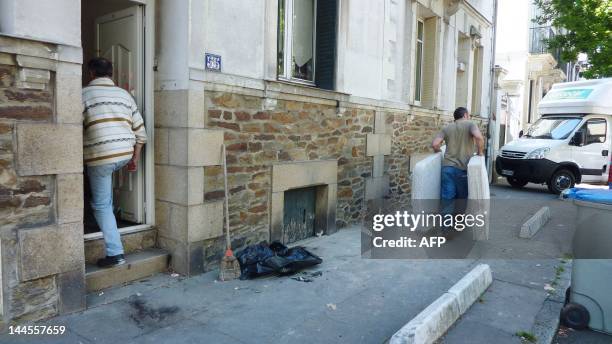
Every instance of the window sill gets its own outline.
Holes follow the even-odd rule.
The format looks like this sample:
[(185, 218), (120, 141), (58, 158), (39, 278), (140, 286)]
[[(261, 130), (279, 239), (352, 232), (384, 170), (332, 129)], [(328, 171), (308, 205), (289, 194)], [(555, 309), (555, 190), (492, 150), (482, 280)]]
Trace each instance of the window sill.
[(296, 79), (292, 79), (283, 77), (279, 77), (278, 76), (277, 81), (282, 83), (299, 85), (314, 88), (319, 89), (314, 82), (304, 80)]
[(265, 85), (265, 92), (275, 92), (298, 96), (302, 96), (313, 97), (336, 101), (347, 101), (350, 95), (339, 91), (320, 88), (316, 87), (314, 84), (292, 81), (294, 80), (278, 79), (264, 79)]

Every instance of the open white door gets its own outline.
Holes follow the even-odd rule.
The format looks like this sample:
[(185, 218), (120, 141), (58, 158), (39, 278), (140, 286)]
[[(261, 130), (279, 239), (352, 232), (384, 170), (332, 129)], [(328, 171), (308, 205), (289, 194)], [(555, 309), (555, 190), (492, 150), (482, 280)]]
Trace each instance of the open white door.
[[(107, 58), (113, 62), (113, 79), (116, 85), (130, 92), (135, 99), (139, 108), (143, 113), (143, 99), (144, 91), (143, 72), (144, 68), (143, 20), (140, 6), (132, 6), (132, 7), (105, 15), (96, 19), (96, 39), (97, 55)], [(114, 205), (119, 208), (119, 218), (136, 223), (144, 223), (144, 165), (141, 158), (137, 172), (131, 173), (127, 171), (127, 167), (116, 173), (113, 181)]]

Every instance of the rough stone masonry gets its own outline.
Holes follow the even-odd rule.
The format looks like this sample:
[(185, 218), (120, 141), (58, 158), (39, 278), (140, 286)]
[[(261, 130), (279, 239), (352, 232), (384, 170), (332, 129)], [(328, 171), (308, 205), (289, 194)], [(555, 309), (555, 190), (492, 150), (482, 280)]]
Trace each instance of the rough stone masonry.
[[(227, 147), (230, 196), (230, 224), (233, 236), (238, 246), (268, 239), (270, 220), (271, 165), (291, 161), (309, 161), (333, 159), (338, 162), (336, 224), (338, 228), (360, 222), (364, 215), (364, 199), (371, 197), (366, 190), (368, 182), (384, 175), (382, 188), (395, 195), (410, 194), (410, 156), (429, 151), (432, 138), (442, 125), (453, 119), (430, 110), (417, 110), (403, 111), (380, 109), (354, 104), (342, 110), (316, 99), (299, 101), (278, 99), (272, 110), (264, 110), (264, 98), (228, 92), (205, 92), (205, 99), (207, 106), (206, 127), (224, 130), (224, 142)], [(217, 167), (205, 167), (205, 200), (223, 199), (221, 168)], [(205, 242), (208, 252), (217, 252), (212, 261), (222, 253), (223, 241), (216, 239)], [(376, 142), (378, 153), (371, 152), (373, 139), (384, 140), (388, 138), (390, 149), (386, 151), (384, 142)], [(380, 159), (380, 168), (376, 162)]]
[(35, 320), (84, 309), (83, 216), (82, 133), (80, 105), (81, 64), (59, 53), (56, 45), (0, 36), (0, 233), (2, 272), (0, 280), (3, 293), (0, 303), (0, 328), (8, 322)]

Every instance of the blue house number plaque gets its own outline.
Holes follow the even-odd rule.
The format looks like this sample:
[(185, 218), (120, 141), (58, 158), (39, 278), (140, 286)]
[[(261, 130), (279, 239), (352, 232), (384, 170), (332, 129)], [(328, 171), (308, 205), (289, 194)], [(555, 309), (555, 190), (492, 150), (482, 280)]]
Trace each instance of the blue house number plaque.
[(221, 72), (222, 64), (222, 60), (220, 55), (211, 54), (209, 53), (205, 53), (205, 66), (206, 70), (210, 71)]

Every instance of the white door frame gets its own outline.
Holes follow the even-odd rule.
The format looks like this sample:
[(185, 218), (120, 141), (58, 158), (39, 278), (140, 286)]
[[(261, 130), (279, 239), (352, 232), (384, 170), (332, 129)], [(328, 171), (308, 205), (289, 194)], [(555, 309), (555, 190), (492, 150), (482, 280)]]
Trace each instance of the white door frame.
[[(154, 155), (154, 76), (153, 70), (154, 60), (154, 47), (155, 39), (154, 35), (155, 23), (155, 0), (126, 0), (126, 2), (141, 6), (140, 14), (143, 15), (142, 25), (144, 32), (144, 52), (143, 81), (144, 85), (143, 90), (143, 109), (141, 109), (144, 119), (148, 140), (144, 150), (144, 199), (145, 223), (133, 226), (126, 227), (118, 229), (120, 234), (127, 234), (145, 230), (152, 228), (155, 224), (155, 191), (154, 187), (155, 183), (154, 170), (155, 172)], [(102, 232), (84, 234), (85, 241), (96, 240), (103, 237)]]

